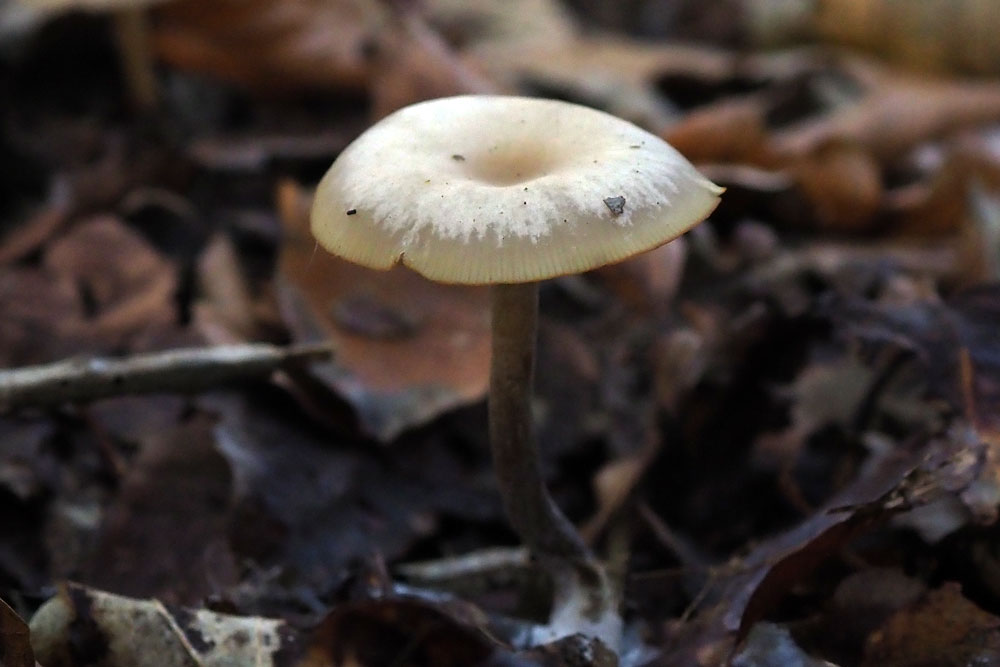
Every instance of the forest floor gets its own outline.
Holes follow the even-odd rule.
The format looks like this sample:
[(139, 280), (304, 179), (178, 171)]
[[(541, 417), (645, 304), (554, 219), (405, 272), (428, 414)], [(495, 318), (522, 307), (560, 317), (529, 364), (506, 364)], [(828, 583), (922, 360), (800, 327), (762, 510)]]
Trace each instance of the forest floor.
[[(461, 92), (506, 92), (557, 97), (609, 110), (667, 139), (727, 192), (713, 216), (682, 239), (622, 264), (542, 284), (535, 412), (549, 488), (623, 589), (621, 665), (1000, 665), (1000, 81), (921, 72), (818, 45), (773, 52), (594, 31), (547, 2), (521, 2), (504, 17), (473, 1), (462, 14), (448, 3), (176, 1), (148, 10), (156, 87), (151, 101), (128, 87), (109, 16), (69, 13), (20, 27), (0, 48), (0, 371), (0, 665), (399, 665), (614, 665), (602, 648), (578, 639), (525, 647), (525, 631), (546, 618), (551, 591), (506, 524), (493, 476), (486, 429), (489, 331), (487, 288), (434, 284), (403, 268), (380, 273), (349, 264), (318, 250), (307, 229), (312, 190), (338, 153), (373, 121), (410, 102)], [(46, 383), (11, 370), (66, 360)], [(143, 376), (144, 354), (183, 349)]]

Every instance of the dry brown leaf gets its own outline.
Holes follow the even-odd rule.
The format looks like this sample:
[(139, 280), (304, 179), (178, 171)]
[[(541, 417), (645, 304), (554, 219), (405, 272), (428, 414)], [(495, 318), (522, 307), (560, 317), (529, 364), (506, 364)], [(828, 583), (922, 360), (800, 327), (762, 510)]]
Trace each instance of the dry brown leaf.
[(161, 58), (173, 66), (205, 73), (266, 93), (311, 89), (331, 91), (363, 91), (370, 75), (366, 53), (371, 36), (381, 19), (382, 12), (372, 0), (282, 0), (226, 0), (208, 3), (197, 0), (180, 0), (158, 9), (154, 45)]
[(810, 0), (743, 0), (750, 40), (760, 46), (808, 39), (857, 48), (920, 71), (997, 74), (1000, 50), (994, 37), (1000, 24), (1000, 8), (991, 0), (911, 0), (907, 2), (895, 2), (891, 0), (841, 0), (817, 3)]
[(500, 4), (492, 0), (425, 0), (424, 5), (428, 21), (451, 43), (461, 48), (468, 48), (485, 43), (497, 42), (506, 44), (565, 43), (573, 40), (577, 35), (578, 29), (567, 8), (557, 0), (507, 0)]
[[(664, 131), (663, 136), (696, 162), (720, 163), (768, 170), (764, 175), (778, 172), (792, 179), (809, 206), (808, 219), (827, 229), (846, 232), (870, 231), (884, 209), (894, 230), (919, 232), (959, 229), (961, 217), (953, 214), (965, 210), (965, 178), (972, 174), (987, 172), (982, 155), (958, 158), (938, 177), (904, 188), (886, 198), (882, 172), (912, 148), (963, 129), (1000, 120), (1000, 83), (935, 79), (902, 74), (869, 61), (855, 58), (839, 59), (834, 70), (808, 54), (798, 54), (798, 68), (783, 66), (778, 58), (758, 59), (746, 67), (779, 83), (814, 78), (820, 73), (835, 71), (847, 76), (862, 93), (855, 99), (843, 99), (835, 104), (825, 100), (823, 108), (802, 120), (773, 128), (767, 127), (775, 105), (782, 105), (781, 85), (748, 96), (726, 99), (703, 106)], [(774, 188), (767, 183), (747, 181), (747, 185), (769, 191)], [(846, 88), (838, 93), (849, 98), (857, 93)]]
[(1000, 663), (1000, 619), (982, 610), (963, 596), (959, 583), (948, 583), (938, 590), (930, 592), (922, 600), (895, 614), (878, 630), (869, 637), (865, 650), (864, 667), (916, 667), (927, 665), (942, 667), (956, 667), (975, 664), (990, 665)]
[(882, 201), (883, 189), (880, 168), (866, 149), (854, 144), (834, 141), (815, 148), (801, 157), (792, 160), (788, 170), (811, 205), (814, 220), (821, 227), (842, 232), (863, 231), (870, 228)]
[(644, 475), (653, 459), (655, 452), (647, 450), (606, 464), (596, 474), (593, 482), (598, 508), (595, 513), (580, 530), (585, 540), (593, 542), (612, 516), (622, 507)]
[(254, 300), (234, 247), (231, 241), (224, 235), (218, 235), (207, 244), (199, 259), (197, 269), (199, 286), (204, 297), (194, 307), (194, 319), (199, 331), (210, 341), (217, 343), (228, 343), (251, 340), (255, 329)]
[(373, 117), (377, 119), (412, 103), (434, 98), (473, 93), (478, 94), (502, 92), (475, 64), (459, 59), (437, 34), (433, 32), (414, 11), (404, 11), (396, 14), (378, 39), (371, 65), (371, 80), (369, 86), (373, 102)]
[(487, 288), (436, 284), (401, 266), (382, 273), (335, 258), (319, 248), (309, 232), (308, 207), (310, 196), (288, 181), (281, 186), (279, 196), (286, 237), (280, 260), (280, 275), (289, 288), (280, 293), (287, 324), (299, 340), (331, 339), (337, 357), (323, 377), (355, 409), (364, 428), (381, 440), (388, 441), (406, 429), (429, 420), (444, 411), (483, 398), (488, 386), (490, 342)]
[(29, 639), (29, 629), (27, 624), (0, 598), (0, 660), (5, 667), (35, 667), (36, 663)]
[(998, 75), (997, 64), (1000, 60), (1000, 43), (994, 38), (1000, 27), (1000, 7), (992, 0), (913, 0), (903, 3), (886, 0), (840, 0), (839, 2), (818, 4), (813, 19), (816, 31), (823, 39), (868, 50), (910, 67), (925, 71), (958, 71)]
[(469, 604), (435, 604), (428, 600), (391, 598), (359, 601), (340, 605), (323, 620), (314, 632), (300, 667), (407, 664), (441, 667), (464, 667), (493, 664), (489, 657), (503, 648), (481, 628), (487, 623), (481, 611)]
[(374, 0), (292, 0), (276, 3), (269, 0), (233, 1), (207, 4), (196, 0), (182, 0), (160, 10), (155, 43), (164, 60), (178, 67), (208, 73), (263, 93), (294, 92), (304, 90), (369, 92), (373, 101), (373, 115), (377, 118), (416, 101), (457, 94), (495, 92), (498, 88), (472, 64), (460, 60), (437, 34), (428, 27), (414, 9), (403, 6), (388, 8)]
[[(959, 230), (971, 241), (979, 236), (973, 228), (976, 211), (973, 200), (977, 192), (986, 194), (1000, 190), (1000, 155), (996, 154), (995, 137), (988, 133), (969, 133), (939, 147), (917, 151), (914, 161), (919, 167), (923, 161), (928, 163), (919, 179), (887, 192), (884, 204), (889, 228), (896, 233), (917, 236), (940, 236)], [(969, 271), (970, 278), (976, 272)]]
[(726, 99), (695, 109), (663, 132), (663, 137), (690, 160), (697, 163), (742, 163), (759, 166), (766, 166), (775, 164), (775, 156), (769, 155), (768, 136), (765, 119), (766, 110), (764, 101), (759, 95)]
[(846, 62), (849, 73), (865, 88), (865, 94), (859, 101), (776, 133), (773, 137), (773, 148), (778, 154), (791, 157), (805, 155), (819, 147), (837, 140), (865, 147), (880, 163), (897, 157), (917, 144), (966, 127), (980, 125), (1000, 120), (1000, 84), (992, 81), (971, 81), (938, 79), (905, 75), (879, 66), (869, 61), (852, 60)]
[(645, 44), (608, 36), (594, 36), (563, 43), (521, 44), (485, 44), (468, 52), (468, 57), (479, 63), (501, 86), (523, 90), (535, 90), (595, 106), (657, 132), (674, 120), (675, 112), (655, 86), (658, 80), (673, 75), (684, 75), (708, 82), (719, 82), (732, 75), (735, 57), (722, 51), (690, 46)]
[(40, 363), (88, 349), (95, 343), (76, 335), (84, 326), (84, 311), (75, 284), (65, 276), (54, 276), (42, 269), (13, 267), (0, 267), (0, 329), (0, 366), (13, 366)]
[(90, 333), (104, 337), (108, 348), (150, 327), (165, 327), (177, 320), (172, 300), (177, 289), (176, 269), (156, 252), (143, 238), (112, 217), (100, 217), (79, 225), (51, 245), (45, 256), (44, 265), (52, 275), (65, 277), (86, 294), (93, 312), (85, 326)]
[(37, 250), (47, 242), (62, 226), (66, 222), (67, 216), (65, 208), (57, 205), (44, 208), (22, 223), (0, 239), (0, 265), (6, 264), (24, 257)]
[(687, 257), (687, 241), (682, 237), (671, 242), (623, 262), (602, 267), (597, 272), (607, 283), (610, 289), (626, 304), (640, 312), (651, 312), (661, 314), (669, 308), (680, 286)]

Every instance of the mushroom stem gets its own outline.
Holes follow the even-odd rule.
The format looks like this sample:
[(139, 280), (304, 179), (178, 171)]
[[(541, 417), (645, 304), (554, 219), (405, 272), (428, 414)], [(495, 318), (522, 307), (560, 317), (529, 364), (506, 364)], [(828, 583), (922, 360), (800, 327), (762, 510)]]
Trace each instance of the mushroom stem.
[(491, 295), (492, 323), (492, 350), (489, 403), (489, 425), (491, 446), (502, 499), (511, 525), (538, 558), (567, 560), (580, 564), (593, 562), (593, 557), (573, 526), (552, 500), (545, 485), (532, 424), (531, 406), (538, 307), (538, 283), (493, 285)]

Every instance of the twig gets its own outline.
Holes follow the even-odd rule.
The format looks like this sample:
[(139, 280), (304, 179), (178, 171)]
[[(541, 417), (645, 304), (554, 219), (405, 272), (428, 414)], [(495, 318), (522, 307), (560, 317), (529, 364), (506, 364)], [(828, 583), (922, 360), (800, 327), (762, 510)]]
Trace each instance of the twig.
[(157, 106), (160, 94), (150, 41), (147, 11), (146, 7), (123, 7), (115, 11), (113, 16), (115, 33), (118, 45), (123, 72), (131, 104), (140, 112), (149, 112)]
[(399, 565), (394, 569), (404, 576), (424, 582), (438, 582), (477, 576), (487, 576), (499, 571), (524, 569), (530, 566), (530, 558), (527, 550), (522, 547), (496, 547), (457, 556), (451, 556), (435, 560), (407, 563)]
[(691, 544), (672, 530), (663, 519), (658, 516), (646, 502), (640, 501), (636, 506), (640, 517), (651, 530), (655, 538), (673, 554), (684, 568), (700, 571), (706, 569), (708, 564)]
[(249, 378), (266, 376), (278, 368), (328, 358), (333, 353), (329, 345), (304, 345), (283, 347), (266, 344), (241, 344), (206, 348), (187, 348), (137, 355), (119, 359), (97, 358), (73, 358), (49, 364), (0, 371), (0, 412), (31, 407), (43, 407), (69, 402), (91, 401), (119, 395), (172, 392), (193, 393)]

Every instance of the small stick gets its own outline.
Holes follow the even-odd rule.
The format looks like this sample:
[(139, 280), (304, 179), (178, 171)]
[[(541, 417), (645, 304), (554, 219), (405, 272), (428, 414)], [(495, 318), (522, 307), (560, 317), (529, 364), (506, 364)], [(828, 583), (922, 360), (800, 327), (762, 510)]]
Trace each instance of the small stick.
[(134, 108), (141, 112), (149, 112), (157, 106), (160, 95), (150, 42), (147, 9), (143, 7), (125, 7), (115, 11), (113, 17), (115, 34), (118, 45), (124, 76), (130, 101)]
[(73, 358), (49, 364), (0, 371), (0, 412), (31, 407), (44, 407), (69, 402), (85, 402), (119, 395), (173, 392), (193, 393), (249, 378), (265, 376), (282, 367), (331, 357), (332, 350), (328, 344), (318, 344), (283, 347), (267, 344), (239, 344), (206, 348), (185, 348), (137, 355), (119, 359), (97, 358)]
[(394, 569), (404, 576), (424, 582), (438, 582), (474, 576), (486, 576), (499, 571), (521, 569), (530, 567), (530, 558), (527, 550), (522, 547), (498, 547), (485, 549), (462, 555), (445, 557), (440, 559), (407, 563), (399, 565)]

